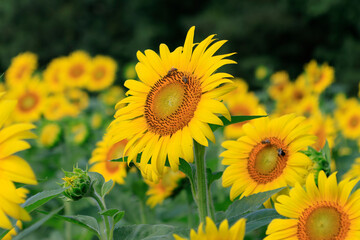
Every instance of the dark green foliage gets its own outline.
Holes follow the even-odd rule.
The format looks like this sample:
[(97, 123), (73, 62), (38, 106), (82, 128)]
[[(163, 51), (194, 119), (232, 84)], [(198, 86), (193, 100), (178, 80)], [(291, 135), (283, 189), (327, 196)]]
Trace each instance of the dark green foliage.
[(136, 61), (136, 50), (157, 49), (160, 43), (166, 43), (172, 49), (183, 44), (186, 32), (192, 24), (197, 26), (196, 37), (197, 42), (212, 33), (218, 34), (218, 38), (230, 40), (221, 51), (238, 53), (231, 58), (240, 64), (229, 67), (233, 75), (246, 78), (254, 87), (253, 75), (254, 69), (261, 64), (275, 71), (284, 69), (289, 71), (292, 79), (301, 73), (303, 65), (313, 58), (321, 62), (325, 61), (335, 67), (337, 85), (352, 95), (356, 95), (358, 80), (360, 76), (360, 23), (359, 19), (360, 5), (356, 0), (341, 1), (337, 0), (286, 0), (278, 1), (254, 0), (238, 1), (234, 0), (214, 1), (175, 1), (157, 0), (153, 1), (137, 0), (130, 1), (102, 0), (84, 0), (80, 1), (44, 0), (2, 0), (0, 4), (0, 72), (4, 72), (10, 63), (11, 58), (23, 51), (32, 51), (38, 54), (40, 59), (40, 67), (44, 68), (51, 59), (62, 55), (66, 55), (77, 49), (84, 49), (93, 54), (106, 54), (114, 57), (122, 68), (128, 61)]

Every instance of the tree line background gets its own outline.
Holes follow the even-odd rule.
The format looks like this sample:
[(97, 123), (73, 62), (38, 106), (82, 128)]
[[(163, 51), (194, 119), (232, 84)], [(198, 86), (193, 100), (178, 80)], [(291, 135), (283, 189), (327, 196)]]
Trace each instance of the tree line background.
[[(39, 68), (45, 68), (49, 61), (58, 56), (67, 55), (74, 50), (81, 49), (88, 51), (91, 55), (102, 54), (109, 55), (116, 59), (119, 65), (119, 72), (128, 62), (136, 62), (136, 50), (152, 49), (158, 51), (159, 43), (166, 43), (171, 50), (183, 44), (187, 30), (193, 25), (197, 26), (195, 40), (200, 41), (210, 34), (216, 33), (219, 39), (229, 40), (221, 52), (237, 52), (232, 58), (239, 63), (227, 69), (235, 76), (246, 78), (249, 82), (251, 87), (256, 89), (259, 85), (254, 84), (254, 71), (257, 66), (263, 65), (274, 71), (287, 70), (293, 79), (302, 72), (304, 64), (315, 58), (321, 63), (326, 62), (335, 67), (336, 82), (332, 87), (334, 92), (343, 91), (352, 96), (357, 95), (360, 76), (360, 3), (356, 0), (223, 0), (199, 1), (185, 0), (181, 1), (173, 0), (76, 0), (0, 0), (0, 73), (4, 72), (9, 65), (12, 57), (21, 52), (31, 51), (39, 55)], [(119, 78), (119, 83), (125, 79)]]

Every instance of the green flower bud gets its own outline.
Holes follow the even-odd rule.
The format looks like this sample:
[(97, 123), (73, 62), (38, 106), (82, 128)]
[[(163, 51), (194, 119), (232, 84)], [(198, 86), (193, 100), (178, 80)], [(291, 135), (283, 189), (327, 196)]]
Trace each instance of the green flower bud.
[(315, 179), (316, 184), (317, 182), (318, 173), (323, 170), (328, 177), (331, 173), (330, 165), (328, 160), (325, 157), (325, 156), (322, 151), (318, 151), (313, 148), (309, 147), (307, 151), (301, 151), (311, 159), (313, 163), (311, 171), (314, 173)]
[(88, 192), (90, 188), (91, 182), (90, 178), (87, 173), (87, 171), (83, 171), (82, 169), (78, 168), (74, 168), (73, 172), (66, 172), (65, 170), (65, 177), (63, 178), (64, 182), (61, 187), (68, 188), (64, 191), (64, 195), (70, 199), (74, 201), (76, 201), (84, 197)]

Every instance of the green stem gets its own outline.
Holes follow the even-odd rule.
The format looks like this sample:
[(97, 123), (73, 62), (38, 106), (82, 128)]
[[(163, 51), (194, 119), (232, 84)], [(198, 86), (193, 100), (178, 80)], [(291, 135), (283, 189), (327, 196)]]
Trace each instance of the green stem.
[[(67, 222), (65, 224), (65, 239), (67, 240), (71, 240), (72, 238), (72, 236), (71, 223)], [(64, 207), (65, 215), (71, 216), (73, 214), (72, 211), (71, 207), (71, 203), (67, 201), (64, 202)]]
[[(100, 211), (104, 211), (106, 210), (106, 206), (104, 200), (94, 191), (93, 190), (93, 194), (90, 196), (94, 198), (97, 203), (100, 210)], [(105, 216), (102, 215), (103, 220), (105, 224), (106, 235), (106, 239), (113, 240), (109, 237), (112, 235), (111, 233), (109, 217)]]
[(145, 209), (144, 205), (145, 205), (142, 199), (140, 199), (140, 212), (141, 222), (142, 224), (146, 224), (146, 220)]
[(210, 215), (211, 219), (213, 219), (214, 221), (215, 217), (215, 210), (212, 197), (211, 194), (210, 185), (207, 192), (208, 194), (208, 211)]
[(209, 208), (208, 193), (207, 182), (206, 173), (205, 152), (205, 147), (194, 141), (195, 156), (196, 174), (197, 196), (197, 202), (199, 213), (200, 222), (205, 222), (205, 218), (209, 215)]

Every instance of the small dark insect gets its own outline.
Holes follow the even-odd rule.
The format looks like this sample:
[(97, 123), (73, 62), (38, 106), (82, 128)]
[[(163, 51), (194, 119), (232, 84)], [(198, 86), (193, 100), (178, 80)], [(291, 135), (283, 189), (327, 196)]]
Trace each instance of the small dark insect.
[(170, 74), (174, 71), (177, 71), (177, 68), (172, 67), (168, 72), (168, 74)]
[(185, 84), (186, 83), (188, 82), (188, 79), (184, 76), (183, 75), (182, 80)]
[(264, 144), (270, 144), (270, 140), (268, 139), (264, 139), (266, 140), (262, 140), (261, 143)]
[(285, 156), (285, 152), (281, 149), (283, 148), (278, 148), (280, 149), (277, 149), (279, 157), (280, 156)]

